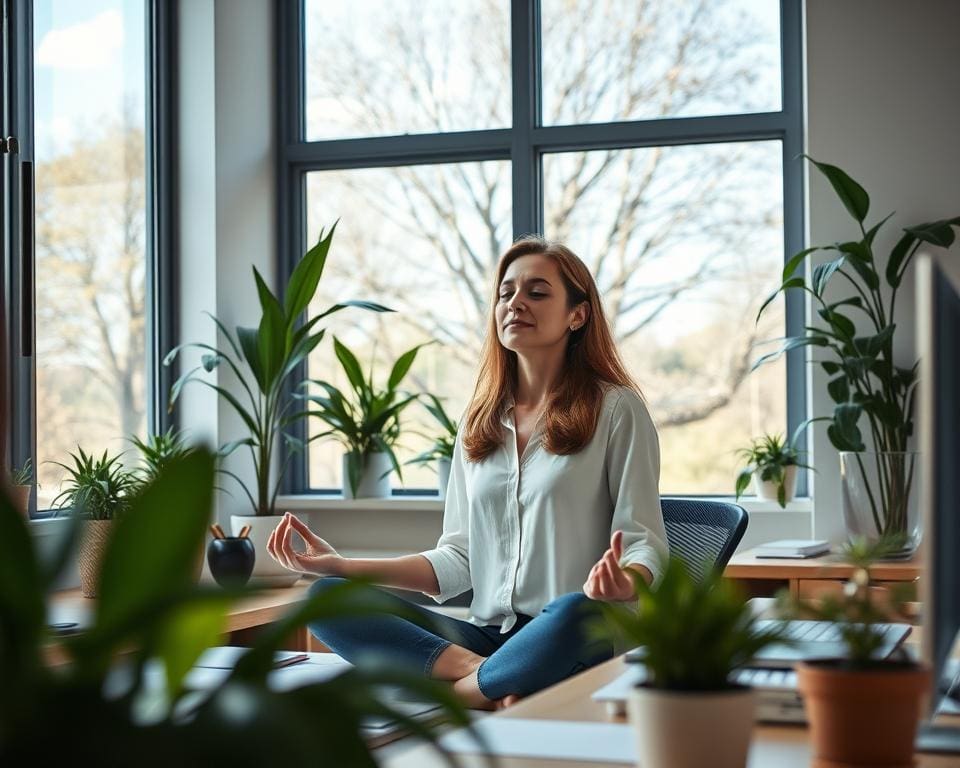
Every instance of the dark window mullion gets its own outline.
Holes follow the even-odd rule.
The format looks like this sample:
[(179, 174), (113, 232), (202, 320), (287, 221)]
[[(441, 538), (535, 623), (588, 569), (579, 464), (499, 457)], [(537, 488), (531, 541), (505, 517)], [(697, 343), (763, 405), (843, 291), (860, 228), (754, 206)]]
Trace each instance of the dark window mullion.
[(511, 0), (511, 63), (513, 118), (511, 138), (513, 225), (513, 238), (538, 231), (541, 218), (539, 161), (533, 143), (533, 134), (538, 121), (538, 79), (536, 42), (539, 19), (539, 2), (526, 0)]
[(573, 126), (554, 126), (538, 128), (533, 133), (533, 143), (539, 150), (552, 152), (600, 149), (624, 149), (654, 146), (688, 145), (693, 144), (768, 140), (782, 138), (787, 129), (787, 122), (781, 112), (743, 115), (679, 118), (588, 124)]
[[(784, 255), (785, 259), (804, 248), (804, 168), (800, 155), (804, 151), (803, 136), (803, 104), (804, 82), (802, 41), (803, 11), (800, 0), (781, 0), (781, 42), (782, 106), (786, 129), (783, 140), (783, 171)], [(791, 435), (808, 415), (805, 353), (802, 347), (786, 353), (787, 404), (787, 436)], [(785, 300), (786, 336), (801, 335), (806, 320), (805, 293), (788, 290)], [(808, 470), (800, 473), (798, 479), (798, 496), (809, 496), (810, 484)], [(807, 450), (806, 440), (802, 439), (799, 446), (800, 450)]]

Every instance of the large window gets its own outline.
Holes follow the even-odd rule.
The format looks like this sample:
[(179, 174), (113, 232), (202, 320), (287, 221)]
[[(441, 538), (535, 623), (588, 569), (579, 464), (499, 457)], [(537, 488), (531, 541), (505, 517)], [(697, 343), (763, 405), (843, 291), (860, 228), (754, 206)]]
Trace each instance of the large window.
[(11, 257), (13, 303), (21, 305), (12, 319), (18, 341), (13, 350), (15, 408), (31, 415), (15, 426), (15, 464), (32, 458), (38, 483), (34, 509), (47, 509), (57, 494), (70, 451), (130, 453), (130, 438), (161, 427), (157, 357), (161, 340), (158, 297), (169, 290), (167, 259), (160, 255), (169, 245), (161, 229), (171, 212), (159, 210), (160, 196), (168, 187), (157, 161), (158, 142), (167, 140), (157, 112), (159, 92), (171, 85), (159, 72), (158, 39), (169, 31), (168, 4), (137, 0), (35, 0), (14, 4), (20, 45), (12, 76), (16, 84), (19, 151), (12, 179), (17, 206), (7, 214), (17, 219)]
[[(800, 3), (765, 0), (603, 0), (433, 0), (426, 2), (305, 0), (280, 12), (281, 50), (292, 50), (281, 69), (281, 254), (287, 271), (322, 228), (340, 219), (318, 308), (343, 298), (369, 298), (398, 310), (390, 318), (343, 312), (328, 327), (382, 377), (399, 352), (424, 341), (437, 342), (423, 350), (407, 384), (413, 390), (434, 392), (458, 418), (471, 395), (496, 260), (515, 237), (535, 231), (568, 244), (591, 266), (627, 362), (643, 390), (661, 432), (663, 493), (730, 494), (735, 474), (735, 449), (763, 431), (784, 431), (804, 418), (802, 359), (796, 355), (750, 374), (761, 343), (803, 323), (801, 306), (777, 304), (758, 328), (753, 321), (762, 301), (778, 283), (785, 255), (801, 243)], [(332, 490), (341, 486), (339, 445), (316, 441), (288, 491)], [(407, 420), (402, 459), (422, 451), (435, 428), (426, 412), (411, 411)], [(333, 351), (323, 344), (307, 364), (311, 378), (338, 379)], [(437, 484), (430, 470), (407, 468), (405, 489), (429, 489)]]

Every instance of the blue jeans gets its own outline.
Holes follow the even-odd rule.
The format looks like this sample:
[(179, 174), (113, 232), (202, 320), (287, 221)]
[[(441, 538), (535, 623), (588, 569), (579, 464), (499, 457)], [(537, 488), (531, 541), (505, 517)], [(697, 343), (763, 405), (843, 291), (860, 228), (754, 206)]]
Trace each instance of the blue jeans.
[[(591, 638), (588, 629), (596, 604), (581, 593), (566, 594), (549, 603), (537, 617), (518, 615), (517, 622), (509, 632), (501, 634), (499, 626), (481, 626), (443, 615), (379, 589), (380, 599), (402, 610), (415, 612), (434, 628), (432, 632), (407, 619), (387, 614), (318, 621), (308, 625), (310, 632), (327, 647), (352, 663), (362, 663), (365, 658), (385, 658), (402, 667), (430, 675), (435, 661), (446, 648), (455, 644), (487, 658), (479, 667), (477, 677), (480, 690), (488, 699), (495, 700), (511, 694), (525, 697), (614, 656), (612, 642)], [(337, 577), (324, 577), (310, 586), (310, 594), (315, 595), (347, 580)]]

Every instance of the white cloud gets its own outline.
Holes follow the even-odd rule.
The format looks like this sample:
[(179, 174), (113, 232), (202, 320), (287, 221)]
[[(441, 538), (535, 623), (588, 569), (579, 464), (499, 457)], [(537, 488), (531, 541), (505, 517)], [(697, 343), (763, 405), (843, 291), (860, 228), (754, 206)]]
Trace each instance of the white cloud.
[(124, 35), (122, 14), (117, 10), (113, 9), (104, 12), (89, 20), (67, 27), (49, 30), (41, 40), (37, 53), (37, 61), (40, 66), (64, 70), (101, 70), (109, 68), (114, 62), (114, 53), (122, 48)]

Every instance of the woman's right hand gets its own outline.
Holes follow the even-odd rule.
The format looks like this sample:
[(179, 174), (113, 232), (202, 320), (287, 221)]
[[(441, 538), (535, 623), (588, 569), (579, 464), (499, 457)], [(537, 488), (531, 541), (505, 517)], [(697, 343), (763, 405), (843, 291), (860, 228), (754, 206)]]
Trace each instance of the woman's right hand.
[[(268, 553), (279, 563), (292, 571), (322, 575), (337, 575), (344, 560), (331, 545), (316, 535), (300, 520), (288, 512), (270, 535), (267, 545)], [(296, 552), (293, 547), (293, 534), (299, 535), (305, 543), (305, 552)]]

